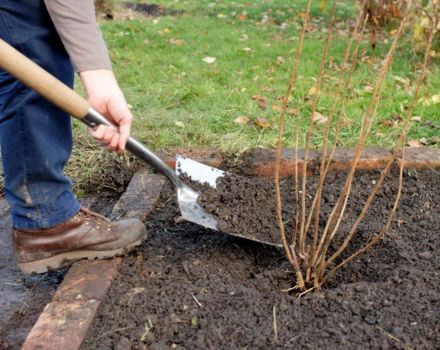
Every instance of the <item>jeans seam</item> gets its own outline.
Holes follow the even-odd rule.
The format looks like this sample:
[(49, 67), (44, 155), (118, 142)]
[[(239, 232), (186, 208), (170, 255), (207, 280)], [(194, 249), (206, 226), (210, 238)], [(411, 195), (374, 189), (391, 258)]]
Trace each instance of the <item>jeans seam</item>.
[[(35, 197), (33, 194), (29, 185), (30, 181), (27, 164), (29, 160), (27, 155), (25, 151), (26, 147), (26, 138), (23, 133), (23, 105), (21, 105), (17, 112), (16, 116), (18, 119), (20, 141), (21, 149), (20, 149), (22, 157), (20, 157), (24, 160), (22, 165), (24, 173), (24, 184), (23, 184), (26, 188), (27, 192), (28, 192), (32, 202), (31, 205), (35, 206)], [(37, 203), (36, 208), (39, 223), (41, 224), (41, 208)], [(20, 91), (20, 95), (24, 97), (26, 92), (26, 89)], [(37, 221), (34, 217), (33, 220)]]

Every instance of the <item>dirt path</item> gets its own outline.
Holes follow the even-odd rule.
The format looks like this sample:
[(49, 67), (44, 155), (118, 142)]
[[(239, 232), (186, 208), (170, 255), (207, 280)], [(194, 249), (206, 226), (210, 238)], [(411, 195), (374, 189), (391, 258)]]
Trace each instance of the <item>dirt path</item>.
[[(397, 218), (388, 235), (376, 248), (340, 272), (321, 292), (307, 295), (300, 299), (281, 291), (292, 286), (293, 280), (290, 267), (278, 249), (204, 230), (195, 225), (175, 220), (178, 215), (173, 191), (163, 193), (162, 204), (147, 223), (150, 238), (140, 249), (125, 259), (120, 273), (100, 309), (81, 349), (246, 349), (290, 348), (313, 349), (335, 349), (408, 348), (431, 349), (440, 347), (440, 259), (437, 254), (440, 250), (439, 220), (440, 206), (440, 173), (431, 171), (410, 171), (405, 174), (405, 188)], [(381, 227), (395, 190), (395, 184), (388, 180), (365, 223), (361, 225), (355, 247)], [(349, 213), (357, 212), (378, 173), (360, 172), (348, 208)], [(343, 177), (337, 174), (330, 179), (324, 203), (331, 203), (343, 182)], [(349, 227), (350, 222), (346, 219), (344, 228)]]

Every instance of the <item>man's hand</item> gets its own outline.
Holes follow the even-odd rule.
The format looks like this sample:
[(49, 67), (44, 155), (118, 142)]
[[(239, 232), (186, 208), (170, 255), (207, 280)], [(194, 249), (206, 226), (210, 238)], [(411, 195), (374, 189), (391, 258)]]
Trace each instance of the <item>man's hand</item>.
[(127, 140), (130, 135), (131, 127), (133, 118), (122, 92), (119, 87), (113, 72), (109, 70), (89, 70), (80, 72), (80, 76), (87, 93), (89, 105), (105, 116), (111, 122), (117, 126), (117, 129), (101, 125), (95, 129), (90, 131), (91, 135), (109, 150), (114, 150), (120, 154), (124, 153)]

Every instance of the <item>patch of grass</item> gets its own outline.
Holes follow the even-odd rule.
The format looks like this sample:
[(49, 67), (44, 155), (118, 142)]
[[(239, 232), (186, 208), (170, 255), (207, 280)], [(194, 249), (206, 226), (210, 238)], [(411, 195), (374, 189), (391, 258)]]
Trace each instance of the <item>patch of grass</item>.
[[(115, 71), (136, 117), (133, 134), (154, 149), (188, 146), (218, 147), (225, 151), (238, 152), (254, 147), (273, 147), (276, 139), (278, 111), (272, 109), (285, 90), (300, 30), (302, 12), (306, 6), (304, 0), (289, 4), (282, 0), (245, 2), (235, 1), (183, 1), (149, 1), (181, 15), (121, 21), (103, 22), (101, 26), (109, 48)], [(410, 101), (413, 81), (418, 77), (414, 70), (421, 58), (412, 54), (409, 41), (402, 43), (395, 60), (384, 91), (384, 97), (377, 115), (378, 123), (368, 141), (368, 145), (391, 146), (400, 129), (398, 122), (391, 126), (382, 120), (397, 119)], [(364, 63), (357, 67), (354, 74), (351, 100), (345, 111), (346, 124), (342, 133), (341, 146), (352, 146), (356, 143), (362, 112), (371, 97), (364, 86), (373, 85), (381, 62), (391, 42), (391, 37), (385, 32), (374, 51), (367, 39), (363, 44)], [(306, 39), (299, 81), (293, 93), (291, 107), (303, 111), (300, 115), (302, 131), (306, 128), (308, 116), (307, 94), (318, 73), (327, 23), (327, 13), (322, 13), (316, 1), (312, 13), (313, 28)], [(330, 50), (333, 63), (327, 69), (326, 84), (319, 105), (319, 112), (326, 114), (332, 100), (331, 92), (335, 85), (337, 73), (333, 68), (342, 61), (342, 56), (348, 40), (348, 28), (356, 13), (355, 5), (350, 1), (343, 1), (339, 4), (335, 34)], [(410, 130), (409, 139), (432, 138), (438, 131), (439, 118), (437, 107), (420, 104), (415, 113), (423, 118)], [(422, 96), (436, 94), (435, 86), (440, 86), (439, 68), (433, 63)], [(270, 127), (240, 126), (233, 121), (242, 114), (253, 120), (262, 116), (270, 122)], [(286, 126), (285, 146), (293, 146), (294, 117), (290, 117)], [(267, 109), (262, 111), (252, 99), (253, 95), (263, 95), (267, 100)], [(207, 56), (216, 57), (215, 63), (207, 64), (202, 59)], [(409, 85), (401, 85), (401, 79), (409, 79)], [(319, 148), (319, 135), (315, 146)]]

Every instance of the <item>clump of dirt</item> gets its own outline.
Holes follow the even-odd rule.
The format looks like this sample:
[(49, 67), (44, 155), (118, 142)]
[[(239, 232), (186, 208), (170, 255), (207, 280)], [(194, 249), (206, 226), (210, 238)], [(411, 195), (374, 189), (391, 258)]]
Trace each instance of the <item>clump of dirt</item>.
[(180, 15), (184, 12), (181, 10), (171, 9), (159, 4), (131, 2), (131, 1), (114, 3), (114, 1), (106, 0), (95, 1), (95, 7), (99, 17), (108, 20), (130, 20), (164, 16), (173, 16)]
[(239, 235), (254, 240), (272, 243), (276, 245), (281, 245), (278, 233), (278, 225), (276, 217), (275, 194), (275, 189), (273, 181), (265, 178), (251, 178), (234, 175), (227, 175), (217, 179), (217, 186), (214, 188), (208, 185), (201, 185), (196, 182), (192, 182), (192, 186), (200, 190), (201, 194), (199, 198), (200, 205), (217, 219), (219, 229), (224, 232)]
[[(440, 173), (427, 170), (422, 171), (410, 170), (405, 172), (403, 193), (396, 219), (387, 235), (380, 244), (339, 272), (320, 292), (308, 294), (298, 300), (294, 294), (283, 292), (295, 283), (292, 270), (279, 249), (207, 230), (193, 224), (177, 220), (179, 213), (173, 188), (169, 187), (162, 195), (162, 201), (146, 224), (150, 238), (131, 255), (125, 258), (120, 272), (104, 299), (81, 349), (221, 349), (225, 348), (274, 349), (294, 348), (365, 349), (377, 348), (390, 349), (431, 349), (440, 347), (440, 256), (436, 253), (440, 250), (439, 219)], [(359, 229), (359, 240), (346, 252), (349, 254), (381, 227), (396, 189), (397, 177), (395, 172), (384, 185), (369, 215)], [(348, 225), (365, 201), (365, 194), (378, 176), (378, 172), (359, 171), (356, 177), (347, 218), (343, 225)], [(346, 177), (334, 172), (329, 178), (329, 187), (323, 201), (323, 213), (328, 213)], [(282, 191), (291, 191), (291, 184), (286, 181)]]

